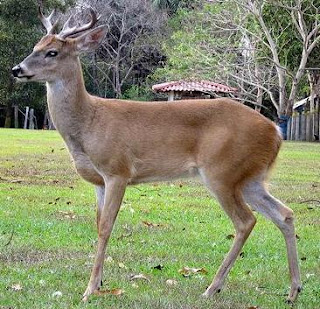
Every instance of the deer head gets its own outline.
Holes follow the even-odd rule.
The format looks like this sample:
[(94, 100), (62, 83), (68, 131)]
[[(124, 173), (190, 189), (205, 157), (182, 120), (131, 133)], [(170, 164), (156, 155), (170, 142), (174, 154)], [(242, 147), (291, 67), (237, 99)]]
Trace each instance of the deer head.
[(72, 65), (75, 61), (81, 52), (86, 52), (96, 49), (104, 38), (106, 31), (105, 25), (94, 27), (99, 19), (94, 11), (90, 9), (91, 18), (90, 22), (81, 26), (72, 26), (75, 17), (71, 16), (64, 25), (60, 33), (55, 34), (58, 22), (53, 23), (54, 11), (46, 18), (39, 7), (39, 18), (46, 29), (47, 33), (35, 46), (32, 53), (19, 64), (12, 69), (13, 76), (19, 81), (24, 82), (29, 81), (52, 82), (61, 79), (68, 72), (72, 69)]

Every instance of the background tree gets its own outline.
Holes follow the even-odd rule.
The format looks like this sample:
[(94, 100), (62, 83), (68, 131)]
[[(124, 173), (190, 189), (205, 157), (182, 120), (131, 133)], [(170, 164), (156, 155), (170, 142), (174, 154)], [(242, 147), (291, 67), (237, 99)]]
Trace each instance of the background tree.
[[(24, 57), (30, 53), (34, 45), (41, 36), (40, 24), (38, 18), (38, 4), (36, 0), (26, 0), (22, 1), (16, 0), (8, 0), (4, 1), (0, 1), (0, 104), (6, 109), (4, 127), (11, 127), (12, 106), (17, 105), (22, 106), (26, 104), (33, 106), (39, 105), (43, 101), (44, 93), (43, 87), (35, 84), (15, 84), (11, 74), (12, 67), (20, 62)], [(45, 5), (48, 10), (53, 7), (59, 7), (63, 9), (62, 2), (55, 0), (50, 1), (46, 1)]]
[(90, 78), (90, 83), (89, 90), (103, 97), (113, 97), (120, 98), (124, 96), (125, 92), (132, 92), (143, 84), (147, 77), (163, 60), (163, 56), (160, 50), (160, 41), (163, 36), (167, 18), (166, 12), (155, 8), (150, 1), (130, 0), (91, 0), (90, 2), (86, 1), (79, 1), (76, 10), (79, 20), (84, 18), (80, 12), (87, 12), (84, 8), (90, 5), (101, 15), (100, 24), (107, 24), (108, 30), (106, 37), (98, 51), (84, 60), (86, 65), (86, 73)]
[(312, 52), (319, 42), (319, 26), (318, 13), (319, 1), (285, 0), (278, 1), (266, 0), (239, 0), (234, 1), (212, 1), (193, 11), (183, 9), (178, 11), (177, 17), (173, 18), (170, 24), (173, 29), (173, 34), (163, 45), (168, 58), (166, 66), (157, 70), (154, 79), (201, 78), (209, 78), (232, 85), (239, 89), (241, 99), (247, 102), (254, 102), (261, 101), (263, 97), (271, 102), (278, 116), (286, 118), (291, 115), (293, 103), (299, 93), (299, 89), (304, 76), (306, 65), (314, 55)]

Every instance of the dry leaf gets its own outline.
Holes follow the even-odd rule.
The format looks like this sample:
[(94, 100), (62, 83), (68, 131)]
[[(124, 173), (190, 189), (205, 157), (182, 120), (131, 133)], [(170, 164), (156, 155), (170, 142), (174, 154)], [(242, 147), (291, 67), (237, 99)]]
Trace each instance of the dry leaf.
[(149, 282), (150, 282), (150, 279), (146, 277), (146, 276), (142, 274), (135, 275), (131, 274), (133, 275), (130, 275), (130, 279), (129, 279), (130, 281), (134, 280), (138, 280), (140, 279), (145, 280)]
[(22, 288), (21, 284), (17, 283), (18, 284), (13, 284), (11, 287), (12, 290), (17, 291), (21, 291), (22, 289)]
[(112, 263), (114, 261), (112, 257), (110, 256), (109, 256), (104, 260), (108, 263)]
[(121, 262), (118, 263), (119, 268), (123, 269), (127, 269), (127, 267)]
[(187, 277), (193, 274), (205, 274), (209, 273), (203, 268), (195, 268), (183, 267), (183, 268), (179, 270), (179, 273), (183, 275), (185, 277)]
[(112, 295), (119, 296), (123, 294), (124, 292), (124, 290), (117, 288), (116, 289), (108, 290), (98, 290), (94, 291), (94, 294), (99, 296), (106, 295)]
[(235, 235), (234, 234), (230, 234), (226, 236), (227, 239), (231, 239), (235, 238)]
[(252, 307), (248, 307), (248, 309), (260, 309), (260, 307), (256, 306), (250, 306)]
[(58, 213), (62, 215), (63, 218), (68, 219), (75, 219), (76, 217), (76, 215), (71, 211), (58, 211)]
[(12, 183), (22, 183), (23, 181), (24, 180), (15, 179), (10, 181)]
[(142, 221), (143, 225), (147, 226), (148, 227), (153, 227), (151, 228), (156, 227), (161, 227), (165, 225), (161, 224), (157, 224), (146, 221)]
[(62, 292), (61, 291), (57, 291), (53, 293), (52, 296), (53, 297), (61, 297), (62, 296)]
[(132, 231), (129, 231), (129, 232), (121, 235), (116, 239), (120, 240), (124, 238), (131, 237), (133, 235)]
[(170, 286), (173, 286), (178, 284), (178, 282), (176, 280), (172, 279), (168, 279), (167, 281), (166, 279), (166, 284)]
[(161, 264), (158, 265), (151, 268), (153, 268), (154, 269), (161, 270), (165, 267)]

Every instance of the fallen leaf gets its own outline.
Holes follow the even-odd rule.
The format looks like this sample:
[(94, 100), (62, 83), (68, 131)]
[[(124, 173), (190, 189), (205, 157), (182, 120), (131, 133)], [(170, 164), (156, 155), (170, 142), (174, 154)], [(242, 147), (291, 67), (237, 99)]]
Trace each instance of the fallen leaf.
[(129, 233), (122, 234), (116, 239), (120, 240), (124, 238), (131, 237), (133, 233), (132, 232), (132, 231), (127, 232)]
[(130, 281), (137, 280), (145, 280), (149, 282), (150, 282), (150, 279), (146, 277), (146, 276), (142, 274), (135, 275), (131, 274), (129, 279)]
[(127, 269), (127, 266), (123, 265), (125, 264), (121, 262), (118, 263), (119, 268), (123, 269)]
[(145, 225), (145, 226), (153, 228), (154, 227), (161, 227), (165, 225), (161, 224), (157, 224), (146, 221), (142, 221), (143, 225)]
[(61, 291), (57, 291), (53, 293), (52, 296), (53, 297), (61, 297), (62, 296), (62, 292)]
[(110, 256), (108, 256), (105, 261), (108, 263), (112, 263), (114, 261), (112, 257)]
[(14, 183), (22, 183), (23, 181), (24, 180), (15, 179), (17, 180), (12, 180), (9, 182)]
[(124, 292), (124, 290), (117, 288), (110, 290), (98, 290), (94, 291), (93, 295), (94, 294), (99, 296), (106, 295), (112, 295), (119, 296), (123, 294)]
[(173, 286), (178, 284), (178, 282), (176, 280), (172, 279), (168, 279), (167, 281), (166, 279), (166, 284), (170, 286)]
[(203, 268), (194, 268), (184, 267), (178, 271), (181, 274), (185, 277), (188, 277), (192, 275), (193, 274), (205, 274), (209, 273)]
[(13, 284), (11, 287), (12, 290), (17, 291), (21, 291), (22, 289), (22, 288), (21, 284), (17, 283), (18, 284)]
[(76, 215), (71, 211), (58, 211), (58, 213), (62, 215), (62, 217), (66, 219), (70, 219), (72, 220), (76, 218)]
[(161, 270), (165, 267), (161, 264), (158, 265), (151, 268), (153, 268), (154, 269)]
[(260, 309), (260, 307), (256, 306), (250, 306), (252, 307), (248, 307), (248, 309)]

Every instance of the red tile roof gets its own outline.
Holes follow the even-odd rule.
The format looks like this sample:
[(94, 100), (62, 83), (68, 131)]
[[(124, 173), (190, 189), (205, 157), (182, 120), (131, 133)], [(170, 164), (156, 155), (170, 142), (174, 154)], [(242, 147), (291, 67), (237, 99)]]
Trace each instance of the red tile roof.
[(211, 92), (221, 92), (228, 93), (235, 92), (238, 90), (235, 88), (209, 81), (201, 80), (203, 81), (185, 81), (181, 80), (183, 81), (175, 81), (158, 84), (152, 86), (152, 89), (156, 92), (182, 91), (188, 91)]

